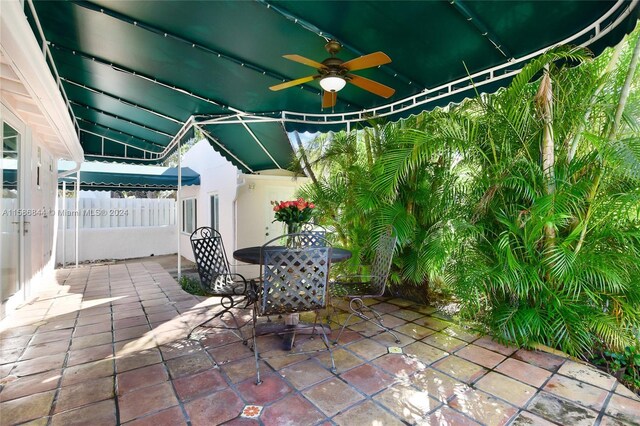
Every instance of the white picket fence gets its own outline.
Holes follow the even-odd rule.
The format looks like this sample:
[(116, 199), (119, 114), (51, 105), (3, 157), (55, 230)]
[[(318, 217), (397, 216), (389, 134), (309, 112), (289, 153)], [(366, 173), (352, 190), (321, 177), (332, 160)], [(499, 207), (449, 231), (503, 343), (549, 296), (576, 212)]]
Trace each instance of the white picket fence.
[(62, 207), (63, 201), (60, 197), (57, 211), (59, 228), (61, 229), (65, 223), (64, 216), (66, 216), (66, 229), (74, 229), (76, 217), (79, 221), (79, 227), (85, 229), (132, 227), (152, 227), (176, 225), (176, 205), (175, 200), (169, 199), (105, 199), (79, 198), (79, 211), (75, 211), (75, 198), (66, 198), (66, 206)]

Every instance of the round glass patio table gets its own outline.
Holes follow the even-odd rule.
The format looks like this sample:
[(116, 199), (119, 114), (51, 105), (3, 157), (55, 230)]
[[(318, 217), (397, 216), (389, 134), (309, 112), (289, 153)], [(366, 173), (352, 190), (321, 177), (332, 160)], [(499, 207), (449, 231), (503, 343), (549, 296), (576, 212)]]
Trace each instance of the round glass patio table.
[[(233, 258), (240, 261), (247, 263), (254, 264), (260, 264), (260, 252), (262, 248), (260, 245), (255, 247), (251, 247), (239, 249), (233, 252)], [(349, 250), (340, 248), (332, 248), (331, 253), (331, 263), (340, 262), (351, 258), (352, 254)]]
[[(294, 326), (296, 333), (307, 334), (314, 333), (318, 325), (312, 325), (299, 323), (299, 314), (290, 314), (285, 319), (285, 326), (283, 330), (283, 325), (279, 325), (273, 324), (270, 328), (274, 327), (281, 330), (264, 330), (271, 333), (280, 331), (286, 331), (286, 326)], [(233, 252), (234, 259), (247, 263), (254, 264), (260, 264), (260, 253), (263, 246), (257, 246), (239, 249)], [(331, 262), (340, 262), (351, 258), (352, 254), (349, 250), (345, 249), (332, 247), (331, 252)], [(292, 337), (293, 333), (286, 333), (284, 336), (284, 350), (291, 350), (293, 344)], [(325, 332), (331, 333), (331, 328), (325, 327)]]

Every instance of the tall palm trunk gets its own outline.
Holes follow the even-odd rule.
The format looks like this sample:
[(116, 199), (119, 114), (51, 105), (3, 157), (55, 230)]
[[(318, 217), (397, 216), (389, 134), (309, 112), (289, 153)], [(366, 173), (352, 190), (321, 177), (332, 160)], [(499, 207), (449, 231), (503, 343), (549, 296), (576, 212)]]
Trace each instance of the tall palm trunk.
[[(542, 165), (544, 177), (544, 187), (546, 195), (553, 195), (556, 189), (555, 180), (555, 146), (553, 128), (553, 103), (552, 82), (549, 73), (549, 68), (547, 64), (544, 69), (544, 74), (537, 93), (535, 97), (535, 102), (537, 111), (544, 123), (541, 149), (542, 159)], [(552, 224), (548, 223), (544, 225), (545, 241), (545, 246), (548, 247), (552, 245), (555, 238), (555, 229)]]

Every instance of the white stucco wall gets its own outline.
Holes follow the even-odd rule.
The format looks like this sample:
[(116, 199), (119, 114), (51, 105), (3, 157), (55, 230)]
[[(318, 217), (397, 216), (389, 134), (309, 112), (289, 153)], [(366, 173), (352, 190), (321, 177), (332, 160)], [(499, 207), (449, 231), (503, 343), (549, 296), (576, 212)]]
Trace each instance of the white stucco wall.
[[(207, 140), (200, 140), (183, 157), (181, 163), (182, 167), (188, 167), (200, 174), (201, 185), (197, 186), (186, 186), (181, 189), (181, 199), (197, 198), (197, 226), (211, 226), (211, 216), (210, 199), (212, 195), (219, 195), (219, 230), (230, 256), (233, 249), (231, 245), (235, 238), (233, 233), (234, 215), (233, 205), (236, 193), (238, 169), (216, 152), (215, 152)], [(193, 261), (194, 259), (189, 239), (189, 234), (181, 233), (181, 255)]]
[[(171, 254), (176, 253), (177, 243), (177, 231), (174, 225), (155, 227), (132, 227), (110, 228), (80, 229), (79, 240), (79, 261), (94, 260), (124, 259)], [(65, 233), (66, 245), (66, 264), (75, 263), (75, 229), (70, 229)], [(62, 263), (62, 236), (60, 235), (57, 242), (56, 263)]]
[[(308, 178), (295, 178), (290, 172), (279, 170), (250, 175), (240, 173), (238, 169), (213, 149), (208, 141), (203, 140), (195, 144), (183, 157), (181, 162), (182, 166), (189, 167), (201, 175), (201, 186), (182, 187), (182, 199), (197, 198), (197, 226), (210, 226), (210, 196), (216, 193), (219, 197), (219, 232), (221, 233), (230, 262), (236, 263), (232, 258), (232, 252), (238, 248), (259, 245), (283, 233), (283, 226), (279, 223), (272, 223), (274, 214), (269, 201), (291, 199), (299, 186), (307, 182)], [(181, 254), (188, 259), (194, 260), (188, 234), (181, 233)], [(239, 272), (251, 276), (253, 269), (242, 267)]]

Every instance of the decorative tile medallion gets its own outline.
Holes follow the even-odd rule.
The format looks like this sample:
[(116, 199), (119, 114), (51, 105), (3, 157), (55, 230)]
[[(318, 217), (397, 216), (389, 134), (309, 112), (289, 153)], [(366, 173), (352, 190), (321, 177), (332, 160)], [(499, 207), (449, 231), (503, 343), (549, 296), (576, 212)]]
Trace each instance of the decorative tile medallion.
[(260, 415), (263, 408), (262, 406), (254, 405), (246, 405), (243, 410), (241, 414), (241, 417), (246, 418), (257, 419)]
[(388, 352), (391, 354), (402, 354), (403, 352), (402, 348), (398, 347), (388, 347)]

